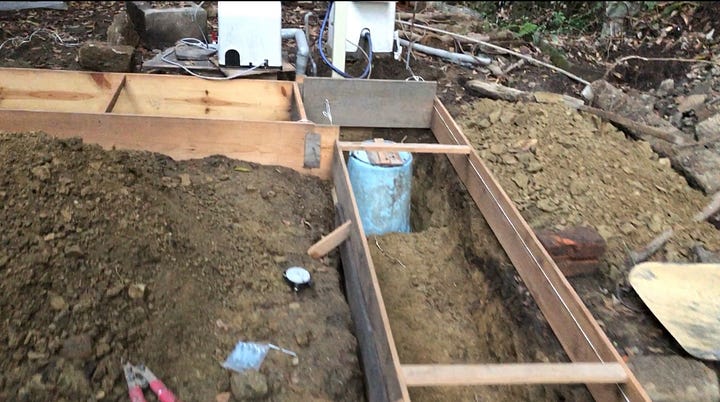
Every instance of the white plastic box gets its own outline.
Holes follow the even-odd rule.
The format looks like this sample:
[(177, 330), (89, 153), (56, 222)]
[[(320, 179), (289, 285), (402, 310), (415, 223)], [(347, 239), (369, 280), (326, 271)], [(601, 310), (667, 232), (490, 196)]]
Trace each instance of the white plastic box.
[[(356, 52), (362, 31), (366, 28), (370, 30), (374, 53), (388, 53), (393, 51), (396, 1), (358, 1), (348, 2), (340, 1), (334, 3), (329, 25), (328, 38), (328, 44), (334, 43), (336, 13), (346, 13), (345, 27), (345, 38), (351, 43), (345, 42), (345, 52)], [(337, 26), (343, 26), (339, 20)]]
[(281, 1), (218, 1), (218, 61), (221, 66), (241, 66), (245, 67), (254, 66), (282, 67), (282, 41), (281, 34), (282, 24)]

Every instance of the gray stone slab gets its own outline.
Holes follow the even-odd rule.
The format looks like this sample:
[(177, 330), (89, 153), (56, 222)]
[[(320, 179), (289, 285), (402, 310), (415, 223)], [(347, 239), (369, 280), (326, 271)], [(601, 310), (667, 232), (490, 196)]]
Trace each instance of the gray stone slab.
[(134, 1), (127, 3), (127, 12), (143, 43), (149, 48), (160, 49), (174, 45), (179, 39), (190, 38), (202, 39), (207, 36), (207, 11), (201, 7), (189, 6), (189, 7), (155, 8), (150, 2)]
[(705, 141), (715, 141), (720, 140), (720, 113), (718, 113), (698, 123), (695, 128), (696, 133), (698, 141), (702, 142)]
[(0, 11), (11, 11), (29, 9), (46, 8), (50, 9), (63, 10), (67, 10), (68, 8), (66, 2), (60, 1), (0, 1)]
[(340, 79), (314, 77), (308, 77), (304, 80), (302, 96), (308, 119), (319, 124), (329, 124), (328, 120), (323, 114), (326, 99), (328, 100), (334, 125), (353, 127), (414, 128), (429, 128), (437, 86), (437, 82), (425, 82), (386, 80)]
[(208, 60), (211, 55), (215, 54), (216, 51), (213, 49), (206, 49), (195, 46), (183, 44), (180, 44), (175, 46), (175, 54), (178, 60), (188, 60), (193, 61)]
[(680, 169), (688, 179), (702, 189), (708, 195), (720, 190), (720, 151), (716, 148), (701, 148), (697, 149), (687, 149), (679, 151), (672, 159), (673, 165)]
[(109, 72), (131, 72), (133, 68), (134, 47), (123, 45), (111, 45), (104, 42), (92, 41), (88, 41), (80, 47), (78, 55), (79, 64), (86, 70)]
[(653, 402), (715, 402), (720, 401), (720, 387), (718, 383), (718, 378), (715, 372), (700, 361), (679, 356), (633, 356), (628, 363), (629, 366), (641, 384), (648, 393)]

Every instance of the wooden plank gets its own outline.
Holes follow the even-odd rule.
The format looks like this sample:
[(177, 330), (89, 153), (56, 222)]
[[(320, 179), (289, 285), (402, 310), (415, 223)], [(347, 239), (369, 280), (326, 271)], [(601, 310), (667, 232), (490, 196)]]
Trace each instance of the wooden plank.
[(301, 94), (298, 82), (293, 82), (293, 100), (292, 98), (294, 112), (297, 115), (292, 118), (302, 122), (307, 122), (309, 121), (307, 117), (303, 100)]
[(20, 109), (42, 111), (105, 112), (108, 103), (108, 99), (122, 80), (123, 74), (101, 73), (96, 72), (70, 73), (66, 71), (26, 69), (0, 68), (0, 109)]
[[(467, 156), (447, 155), (463, 183), (497, 237), (570, 359), (575, 362), (615, 362), (621, 364), (628, 374), (628, 382), (621, 387), (613, 385), (588, 384), (588, 388), (597, 401), (627, 400), (632, 401), (650, 401), (647, 394), (621, 358), (579, 297), (540, 243), (513, 203), (474, 150)], [(432, 130), (439, 143), (466, 145), (470, 143), (440, 101), (436, 98), (432, 121)]]
[[(213, 155), (220, 155), (262, 164), (284, 166), (304, 173), (326, 178), (330, 177), (334, 144), (339, 134), (339, 126), (317, 126), (310, 123), (224, 120), (195, 118), (164, 117), (106, 114), (0, 110), (0, 130), (15, 132), (42, 131), (58, 137), (81, 137), (85, 142), (98, 144), (107, 149), (113, 148), (143, 150), (165, 154), (177, 160), (202, 158)], [(320, 134), (320, 168), (304, 169), (304, 158), (305, 136), (309, 132)]]
[(436, 82), (426, 82), (381, 80), (337, 79), (318, 77), (306, 77), (303, 83), (303, 98), (308, 118), (316, 123), (328, 123), (328, 119), (321, 113), (325, 110), (325, 99), (329, 101), (333, 121), (332, 124), (351, 127), (414, 128), (429, 128), (435, 94), (437, 86)]
[(335, 147), (333, 168), (332, 172), (341, 218), (352, 222), (349, 238), (341, 244), (340, 248), (349, 302), (360, 346), (369, 401), (409, 401), (409, 395), (403, 379), (398, 356), (377, 278), (363, 227), (359, 215), (355, 198), (350, 183), (344, 156), (339, 148)]
[(112, 112), (113, 108), (114, 108), (118, 98), (125, 85), (126, 81), (126, 77), (124, 76), (123, 75), (122, 79), (117, 85), (112, 92), (112, 96), (109, 101), (105, 109), (105, 113), (107, 113)]
[(627, 379), (627, 374), (624, 368), (618, 363), (519, 363), (515, 364), (491, 364), (469, 365), (464, 364), (448, 365), (411, 365), (403, 364), (402, 368), (407, 386), (453, 386), (486, 385), (547, 384), (580, 384), (584, 383), (607, 384), (624, 383)]
[[(390, 401), (387, 390), (387, 380), (378, 350), (378, 341), (375, 336), (375, 331), (369, 317), (358, 275), (358, 263), (355, 257), (356, 251), (349, 241), (344, 241), (339, 247), (343, 270), (346, 294), (354, 326), (354, 332), (357, 339), (363, 371), (366, 397), (369, 402), (386, 402)], [(336, 207), (337, 214), (336, 219), (336, 224), (345, 221), (349, 215), (344, 210), (343, 206), (338, 203)]]
[[(396, 166), (403, 165), (404, 162), (397, 151), (390, 151), (382, 150), (380, 151), (366, 151), (367, 158), (371, 165), (385, 166)], [(373, 142), (376, 144), (383, 144), (386, 142), (381, 138), (374, 138)]]
[(121, 93), (113, 113), (124, 114), (137, 114), (155, 116), (201, 117), (212, 118), (230, 118), (240, 120), (250, 120), (289, 121), (291, 117), (291, 103), (293, 83), (288, 81), (246, 80), (211, 81), (181, 76), (163, 76), (160, 80), (157, 75), (128, 74), (125, 90)]
[(108, 104), (107, 100), (122, 79), (126, 77), (125, 90), (120, 93), (113, 112), (120, 114), (140, 114), (158, 116), (201, 117), (222, 119), (286, 121), (290, 120), (293, 83), (289, 81), (247, 80), (211, 81), (188, 76), (113, 73), (7, 68), (0, 68), (0, 108), (7, 109), (87, 112), (104, 112)]
[(471, 146), (463, 145), (433, 144), (421, 143), (369, 143), (359, 142), (339, 141), (337, 145), (344, 151), (362, 150), (367, 151), (387, 151), (404, 152), (421, 153), (444, 154), (470, 154), (472, 150)]
[(352, 221), (347, 220), (340, 226), (311, 246), (307, 251), (308, 255), (315, 259), (321, 258), (337, 247), (348, 238), (352, 224)]

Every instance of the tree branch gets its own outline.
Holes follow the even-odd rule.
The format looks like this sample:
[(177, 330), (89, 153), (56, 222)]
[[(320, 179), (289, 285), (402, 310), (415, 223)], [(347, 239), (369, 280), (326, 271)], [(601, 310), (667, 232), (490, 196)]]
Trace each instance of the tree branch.
[[(585, 85), (590, 85), (590, 82), (576, 75), (553, 65), (538, 60), (531, 57), (509, 49), (463, 35), (423, 25), (414, 24), (414, 28), (418, 28), (434, 32), (445, 34), (471, 42), (480, 44), (486, 46), (495, 50), (510, 54), (525, 60), (531, 63), (545, 67), (562, 74), (576, 81)], [(405, 25), (410, 25), (412, 23), (396, 19), (396, 22)]]

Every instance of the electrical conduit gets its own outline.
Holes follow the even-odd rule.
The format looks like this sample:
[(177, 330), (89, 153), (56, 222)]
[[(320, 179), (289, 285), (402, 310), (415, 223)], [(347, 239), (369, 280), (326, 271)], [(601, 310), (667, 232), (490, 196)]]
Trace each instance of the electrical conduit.
[[(412, 50), (413, 49), (423, 53), (443, 58), (453, 63), (465, 66), (471, 67), (475, 65), (489, 65), (492, 61), (489, 57), (483, 56), (476, 56), (451, 52), (423, 45), (416, 43), (412, 43)], [(404, 39), (399, 39), (400, 45), (408, 47), (411, 46), (410, 42)]]

